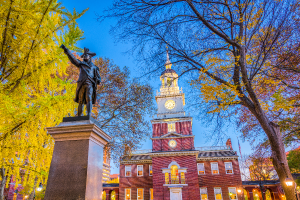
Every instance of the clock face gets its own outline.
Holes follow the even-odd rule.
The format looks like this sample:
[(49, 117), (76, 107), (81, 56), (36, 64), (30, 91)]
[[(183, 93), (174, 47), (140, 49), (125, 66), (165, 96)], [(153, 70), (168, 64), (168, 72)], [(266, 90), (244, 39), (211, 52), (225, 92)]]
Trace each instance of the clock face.
[(175, 140), (170, 140), (169, 142), (169, 146), (172, 148), (176, 147), (177, 143)]
[(165, 103), (165, 107), (170, 110), (174, 108), (175, 106), (175, 101), (171, 100), (167, 100)]

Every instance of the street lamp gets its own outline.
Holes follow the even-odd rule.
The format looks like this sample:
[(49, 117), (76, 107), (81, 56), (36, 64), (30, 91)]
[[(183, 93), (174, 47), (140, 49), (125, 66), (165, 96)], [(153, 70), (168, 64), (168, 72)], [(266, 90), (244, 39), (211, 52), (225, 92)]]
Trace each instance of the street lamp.
[(285, 181), (286, 185), (288, 186), (292, 186), (294, 181), (292, 181), (294, 180), (290, 178), (286, 178)]

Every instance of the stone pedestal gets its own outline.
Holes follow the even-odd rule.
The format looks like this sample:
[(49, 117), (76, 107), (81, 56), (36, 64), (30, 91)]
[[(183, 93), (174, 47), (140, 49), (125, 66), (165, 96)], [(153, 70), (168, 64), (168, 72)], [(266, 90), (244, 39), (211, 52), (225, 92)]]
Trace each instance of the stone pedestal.
[(102, 184), (103, 162), (103, 147), (111, 138), (103, 131), (99, 127), (98, 123), (92, 118), (85, 116), (82, 117), (74, 117), (64, 118), (62, 123), (55, 127), (47, 128), (49, 134), (54, 138), (55, 142), (54, 150), (46, 189), (45, 200), (102, 200)]

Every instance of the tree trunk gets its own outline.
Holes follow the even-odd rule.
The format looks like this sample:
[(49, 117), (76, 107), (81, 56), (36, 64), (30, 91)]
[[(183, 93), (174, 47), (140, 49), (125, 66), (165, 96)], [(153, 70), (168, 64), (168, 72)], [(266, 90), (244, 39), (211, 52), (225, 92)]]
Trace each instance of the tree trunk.
[(1, 174), (0, 172), (2, 180), (1, 182), (0, 195), (0, 200), (4, 200), (4, 191), (7, 177), (5, 175), (5, 169), (3, 168), (1, 168)]
[(291, 186), (287, 186), (285, 182), (286, 177), (293, 179), (293, 178), (289, 169), (287, 159), (285, 152), (283, 140), (280, 131), (279, 126), (271, 122), (270, 125), (274, 131), (275, 135), (274, 134), (275, 141), (269, 139), (272, 152), (272, 161), (275, 169), (277, 173), (283, 189), (287, 200), (296, 200), (295, 191), (295, 183)]
[(34, 200), (35, 192), (36, 190), (37, 178), (35, 178), (34, 187), (33, 185), (33, 190), (30, 194), (28, 198), (28, 200)]
[(263, 185), (262, 184), (260, 180), (260, 189), (262, 197), (262, 200), (265, 200), (264, 189)]

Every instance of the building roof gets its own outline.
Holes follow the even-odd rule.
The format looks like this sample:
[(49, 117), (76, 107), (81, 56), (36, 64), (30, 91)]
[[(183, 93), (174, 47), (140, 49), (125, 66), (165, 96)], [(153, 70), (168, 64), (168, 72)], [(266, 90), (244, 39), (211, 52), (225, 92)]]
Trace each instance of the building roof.
[(123, 157), (121, 161), (132, 161), (147, 160), (152, 160), (152, 159), (149, 154), (144, 154), (140, 155), (136, 155), (128, 156)]
[(232, 150), (228, 151), (205, 151), (199, 152), (198, 157), (199, 158), (209, 158), (213, 157), (211, 158), (220, 157), (238, 157), (236, 152)]
[(107, 187), (105, 188), (112, 187), (119, 187), (119, 183), (114, 183), (106, 184), (108, 183), (103, 183), (103, 188)]
[(119, 176), (119, 174), (112, 174), (111, 173), (110, 178), (118, 178)]
[(266, 185), (272, 185), (280, 183), (280, 181), (278, 180), (266, 180), (264, 181), (242, 181), (242, 184), (245, 185), (261, 185), (259, 184)]
[(164, 75), (166, 73), (176, 73), (175, 70), (171, 69), (165, 69), (167, 70), (163, 71), (161, 75)]

